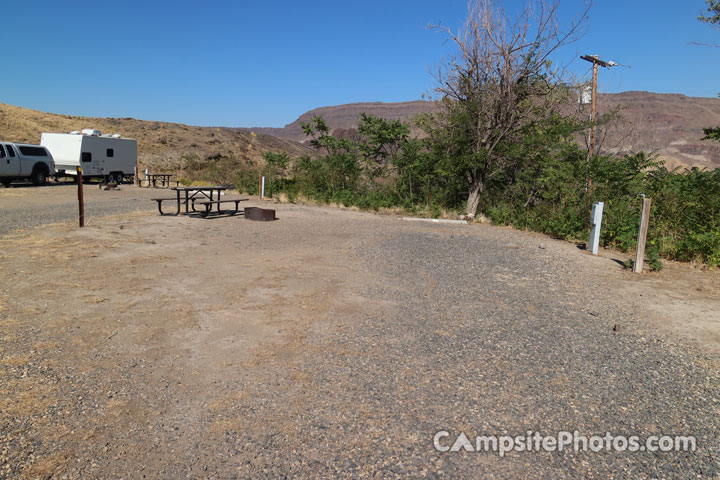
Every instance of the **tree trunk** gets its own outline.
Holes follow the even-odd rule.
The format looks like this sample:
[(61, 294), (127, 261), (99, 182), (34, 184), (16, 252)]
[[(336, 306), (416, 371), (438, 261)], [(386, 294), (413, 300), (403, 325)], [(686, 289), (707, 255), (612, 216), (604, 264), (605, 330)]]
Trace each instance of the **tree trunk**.
[(484, 189), (484, 186), (482, 182), (477, 180), (471, 181), (470, 189), (468, 197), (466, 211), (467, 209), (467, 215), (472, 218), (475, 216), (477, 210), (481, 195)]

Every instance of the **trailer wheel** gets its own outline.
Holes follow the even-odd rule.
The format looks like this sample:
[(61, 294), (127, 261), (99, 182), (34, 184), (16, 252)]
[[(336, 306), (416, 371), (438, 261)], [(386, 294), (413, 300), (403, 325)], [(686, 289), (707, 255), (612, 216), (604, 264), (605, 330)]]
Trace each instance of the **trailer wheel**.
[(2, 178), (0, 181), (4, 187), (9, 187), (12, 181), (12, 179), (10, 178)]
[(115, 180), (118, 185), (121, 185), (123, 182), (123, 174), (119, 172), (115, 174)]
[(47, 178), (48, 173), (47, 168), (44, 164), (42, 165), (36, 165), (33, 170), (31, 177), (32, 183), (36, 186), (40, 186), (45, 185)]

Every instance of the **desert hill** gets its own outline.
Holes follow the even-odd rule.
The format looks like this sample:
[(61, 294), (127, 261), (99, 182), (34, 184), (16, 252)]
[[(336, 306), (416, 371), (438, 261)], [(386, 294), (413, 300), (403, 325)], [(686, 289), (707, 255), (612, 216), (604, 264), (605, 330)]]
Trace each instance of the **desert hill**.
[[(158, 170), (178, 171), (183, 169), (185, 158), (213, 159), (222, 156), (233, 156), (244, 162), (258, 162), (265, 151), (284, 151), (295, 157), (314, 153), (311, 149), (301, 143), (307, 140), (300, 126), (316, 115), (323, 115), (332, 129), (349, 129), (355, 127), (360, 112), (390, 119), (400, 119), (408, 121), (418, 114), (432, 111), (434, 103), (426, 101), (413, 101), (397, 103), (358, 103), (318, 108), (307, 112), (283, 128), (252, 128), (198, 127), (172, 123), (139, 120), (131, 118), (93, 118), (46, 113), (0, 103), (0, 139), (10, 141), (38, 143), (42, 132), (66, 132), (88, 128), (96, 128), (111, 134), (116, 133), (138, 140), (140, 166)], [(598, 133), (604, 150), (613, 152), (640, 151), (655, 152), (671, 168), (675, 166), (720, 168), (720, 142), (701, 141), (703, 127), (720, 126), (720, 99), (689, 97), (683, 95), (642, 92), (625, 92), (617, 94), (600, 94), (598, 101), (599, 113), (620, 109), (624, 121)]]
[(419, 100), (417, 101), (392, 103), (372, 102), (355, 103), (335, 106), (329, 106), (317, 108), (304, 113), (294, 121), (282, 128), (254, 127), (250, 130), (255, 132), (268, 134), (280, 138), (303, 142), (307, 139), (301, 128), (301, 124), (309, 122), (313, 116), (322, 116), (331, 128), (335, 129), (339, 128), (346, 129), (355, 127), (359, 114), (364, 113), (391, 120), (399, 119), (406, 121), (419, 114), (433, 111), (433, 102)]
[(8, 141), (31, 143), (40, 143), (41, 132), (68, 132), (85, 128), (94, 128), (109, 134), (118, 133), (125, 137), (133, 138), (138, 141), (138, 161), (142, 170), (146, 167), (157, 170), (161, 169), (176, 172), (183, 168), (183, 157), (194, 156), (200, 159), (206, 159), (232, 155), (243, 161), (258, 161), (265, 151), (279, 152), (284, 151), (294, 156), (298, 156), (312, 153), (311, 149), (294, 141), (234, 128), (208, 127), (200, 127), (171, 123), (139, 120), (131, 118), (94, 118), (52, 114), (0, 103), (0, 139)]
[[(648, 92), (626, 92), (615, 94), (599, 94), (598, 99), (598, 110), (600, 114), (619, 108), (624, 121), (599, 133), (603, 149), (613, 152), (645, 151), (657, 153), (671, 168), (678, 165), (714, 168), (720, 167), (720, 142), (701, 141), (704, 127), (720, 126), (720, 99), (691, 97), (675, 94), (660, 94)], [(282, 128), (255, 128), (251, 130), (298, 142), (307, 140), (299, 125), (316, 115), (322, 115), (333, 129), (348, 129), (354, 127), (359, 114), (363, 112), (386, 118), (408, 120), (418, 114), (431, 111), (434, 105), (426, 100), (397, 103), (357, 103), (319, 108), (305, 113), (296, 120)]]

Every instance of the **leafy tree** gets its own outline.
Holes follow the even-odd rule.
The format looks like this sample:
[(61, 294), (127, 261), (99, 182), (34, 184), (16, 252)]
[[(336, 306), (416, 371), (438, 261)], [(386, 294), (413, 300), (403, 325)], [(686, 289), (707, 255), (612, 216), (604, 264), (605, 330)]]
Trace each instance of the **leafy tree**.
[(501, 0), (471, 0), (468, 6), (468, 16), (463, 27), (457, 33), (444, 26), (434, 26), (445, 32), (456, 48), (456, 53), (436, 76), (438, 83), (436, 91), (441, 97), (441, 112), (427, 118), (424, 124), (435, 152), (449, 157), (454, 165), (450, 170), (464, 178), (468, 185), (466, 208), (468, 215), (475, 215), (481, 197), (494, 179), (518, 167), (518, 159), (512, 156), (512, 145), (521, 139), (526, 129), (555, 113), (566, 100), (569, 90), (563, 86), (567, 81), (564, 70), (553, 67), (550, 56), (560, 48), (576, 40), (586, 20), (590, 5), (586, 3), (583, 13), (565, 29), (560, 28), (558, 17), (559, 1), (533, 0), (524, 3), (521, 12), (513, 18), (504, 10)]
[(720, 141), (720, 127), (715, 127), (717, 128), (704, 128), (703, 130), (705, 136), (701, 139), (704, 140), (715, 140)]
[(706, 0), (707, 8), (705, 15), (698, 16), (698, 20), (702, 22), (707, 23), (713, 26), (713, 28), (720, 29), (720, 0)]
[(355, 145), (353, 141), (347, 138), (339, 138), (332, 135), (330, 127), (322, 116), (313, 116), (309, 122), (301, 124), (302, 131), (311, 138), (310, 145), (314, 148), (320, 150), (325, 150), (328, 155), (346, 154), (355, 151)]
[(375, 176), (387, 167), (388, 160), (395, 157), (403, 144), (408, 138), (410, 131), (408, 125), (399, 120), (389, 120), (362, 113), (361, 112), (358, 124), (358, 131), (364, 138), (360, 145), (360, 151), (370, 169), (371, 176)]

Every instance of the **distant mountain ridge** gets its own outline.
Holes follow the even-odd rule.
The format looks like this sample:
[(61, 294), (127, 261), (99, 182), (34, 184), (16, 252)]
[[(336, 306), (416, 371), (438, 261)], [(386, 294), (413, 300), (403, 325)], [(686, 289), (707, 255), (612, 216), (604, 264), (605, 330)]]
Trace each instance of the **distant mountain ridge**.
[[(86, 128), (97, 128), (106, 133), (118, 133), (138, 140), (140, 166), (175, 171), (183, 170), (184, 158), (190, 156), (211, 160), (226, 155), (235, 157), (246, 163), (262, 162), (262, 154), (267, 151), (286, 152), (295, 157), (314, 153), (308, 145), (301, 143), (307, 140), (301, 129), (301, 124), (308, 121), (315, 115), (322, 115), (333, 129), (353, 129), (361, 112), (385, 118), (409, 120), (418, 114), (433, 111), (433, 102), (419, 101), (392, 103), (371, 102), (322, 107), (306, 112), (293, 122), (282, 128), (256, 128), (198, 127), (173, 123), (137, 120), (132, 118), (93, 118), (47, 113), (0, 103), (0, 140), (34, 143), (40, 142), (40, 132), (64, 132)], [(647, 92), (626, 92), (615, 94), (599, 94), (598, 107), (600, 114), (621, 107), (625, 122), (599, 133), (604, 150), (614, 152), (639, 151), (654, 152), (671, 168), (678, 166), (720, 169), (720, 141), (701, 141), (703, 128), (720, 126), (720, 99), (691, 97), (675, 94), (662, 94)], [(423, 133), (416, 129), (411, 133), (418, 135)]]
[(360, 114), (364, 113), (391, 120), (400, 119), (406, 121), (418, 114), (433, 111), (433, 102), (418, 100), (414, 101), (393, 103), (371, 102), (365, 102), (322, 107), (311, 110), (301, 115), (298, 119), (282, 128), (262, 127), (255, 127), (250, 130), (259, 133), (263, 133), (286, 139), (302, 142), (307, 139), (302, 131), (301, 124), (309, 122), (312, 117), (320, 115), (326, 120), (331, 128), (353, 128)]
[[(624, 119), (623, 123), (600, 132), (603, 148), (614, 153), (643, 151), (656, 153), (670, 169), (677, 166), (707, 168), (711, 169), (720, 168), (720, 142), (702, 141), (703, 133), (702, 128), (720, 126), (720, 99), (684, 96), (679, 94), (665, 94), (632, 91), (614, 94), (598, 94), (598, 112), (603, 113), (619, 107)], [(433, 102), (419, 100), (410, 102), (390, 103), (371, 102), (322, 107), (303, 113), (298, 119), (282, 128), (251, 128), (255, 132), (303, 143), (307, 140), (301, 129), (301, 124), (308, 121), (315, 115), (322, 115), (332, 129), (345, 129), (354, 128), (360, 113), (366, 113), (390, 119), (401, 119), (407, 121), (418, 114), (433, 111)]]

